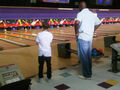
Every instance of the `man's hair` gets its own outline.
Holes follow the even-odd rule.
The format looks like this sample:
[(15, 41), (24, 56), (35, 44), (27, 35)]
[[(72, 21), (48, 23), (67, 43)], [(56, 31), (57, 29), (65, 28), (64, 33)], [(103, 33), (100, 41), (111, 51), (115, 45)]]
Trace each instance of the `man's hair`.
[(79, 4), (85, 2), (83, 3), (87, 3), (86, 0), (81, 0), (79, 3)]
[(48, 29), (49, 27), (48, 21), (46, 20), (44, 20), (43, 23), (43, 29)]
[[(81, 0), (79, 5), (79, 9), (82, 9), (87, 7), (87, 4), (85, 0)], [(83, 6), (83, 2), (85, 5), (86, 6)]]

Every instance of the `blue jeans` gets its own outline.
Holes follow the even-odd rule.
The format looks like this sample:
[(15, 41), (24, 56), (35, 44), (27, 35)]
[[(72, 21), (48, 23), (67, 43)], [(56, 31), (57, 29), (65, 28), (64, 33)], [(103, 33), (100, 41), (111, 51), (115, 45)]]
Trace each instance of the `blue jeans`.
[(77, 42), (78, 46), (78, 57), (81, 63), (82, 67), (82, 73), (84, 77), (88, 78), (92, 76), (92, 55), (91, 51), (92, 45), (92, 41), (87, 41), (80, 39), (79, 38)]

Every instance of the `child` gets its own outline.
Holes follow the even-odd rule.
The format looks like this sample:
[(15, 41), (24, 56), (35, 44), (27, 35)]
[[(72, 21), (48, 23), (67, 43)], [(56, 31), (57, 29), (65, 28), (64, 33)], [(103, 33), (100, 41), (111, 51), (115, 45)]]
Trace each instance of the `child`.
[(39, 54), (38, 58), (39, 64), (39, 78), (38, 82), (40, 82), (44, 81), (43, 76), (43, 71), (44, 63), (46, 60), (47, 68), (47, 73), (48, 83), (50, 81), (52, 76), (51, 67), (51, 45), (53, 38), (52, 32), (51, 34), (48, 30), (48, 24), (49, 23), (45, 22), (43, 24), (43, 31), (39, 33), (38, 34), (36, 40), (36, 41), (39, 47)]

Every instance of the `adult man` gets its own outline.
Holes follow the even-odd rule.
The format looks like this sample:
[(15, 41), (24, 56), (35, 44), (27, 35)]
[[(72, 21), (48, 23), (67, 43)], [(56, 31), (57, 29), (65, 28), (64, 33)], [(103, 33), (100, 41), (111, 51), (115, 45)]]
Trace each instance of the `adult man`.
[(48, 24), (49, 23), (45, 22), (43, 24), (43, 31), (39, 33), (38, 34), (36, 40), (37, 43), (39, 47), (39, 55), (38, 59), (39, 63), (39, 78), (38, 82), (44, 82), (43, 75), (43, 71), (44, 63), (46, 60), (47, 68), (47, 77), (49, 82), (52, 76), (51, 72), (52, 74), (51, 69), (51, 45), (53, 38), (52, 32), (51, 34), (48, 30)]
[(88, 8), (86, 8), (86, 4), (83, 0), (81, 3), (80, 1), (80, 7), (79, 5), (80, 11), (77, 15), (77, 20), (75, 24), (75, 32), (77, 40), (78, 48), (78, 56), (82, 66), (82, 75), (80, 75), (80, 78), (85, 79), (91, 79), (92, 73), (92, 59), (91, 52), (92, 42), (94, 30), (96, 30), (101, 24), (101, 23), (97, 16), (95, 16), (91, 11), (90, 12)]

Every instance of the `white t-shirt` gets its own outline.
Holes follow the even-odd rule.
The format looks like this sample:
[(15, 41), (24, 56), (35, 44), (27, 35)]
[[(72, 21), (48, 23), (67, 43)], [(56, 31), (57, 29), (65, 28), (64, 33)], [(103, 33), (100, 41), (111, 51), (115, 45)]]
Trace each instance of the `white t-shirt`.
[(53, 38), (53, 37), (52, 33), (51, 33), (47, 31), (43, 31), (43, 32), (38, 33), (36, 40), (36, 41), (39, 45), (39, 56), (51, 57), (51, 45)]
[(83, 32), (79, 34), (78, 39), (83, 39), (81, 40), (89, 41), (93, 39), (93, 35), (95, 27), (95, 26), (100, 24), (101, 22), (97, 16), (95, 16), (93, 12), (89, 11), (90, 10), (86, 8), (84, 9), (80, 12), (77, 14), (77, 20), (80, 21), (80, 25), (79, 32)]

